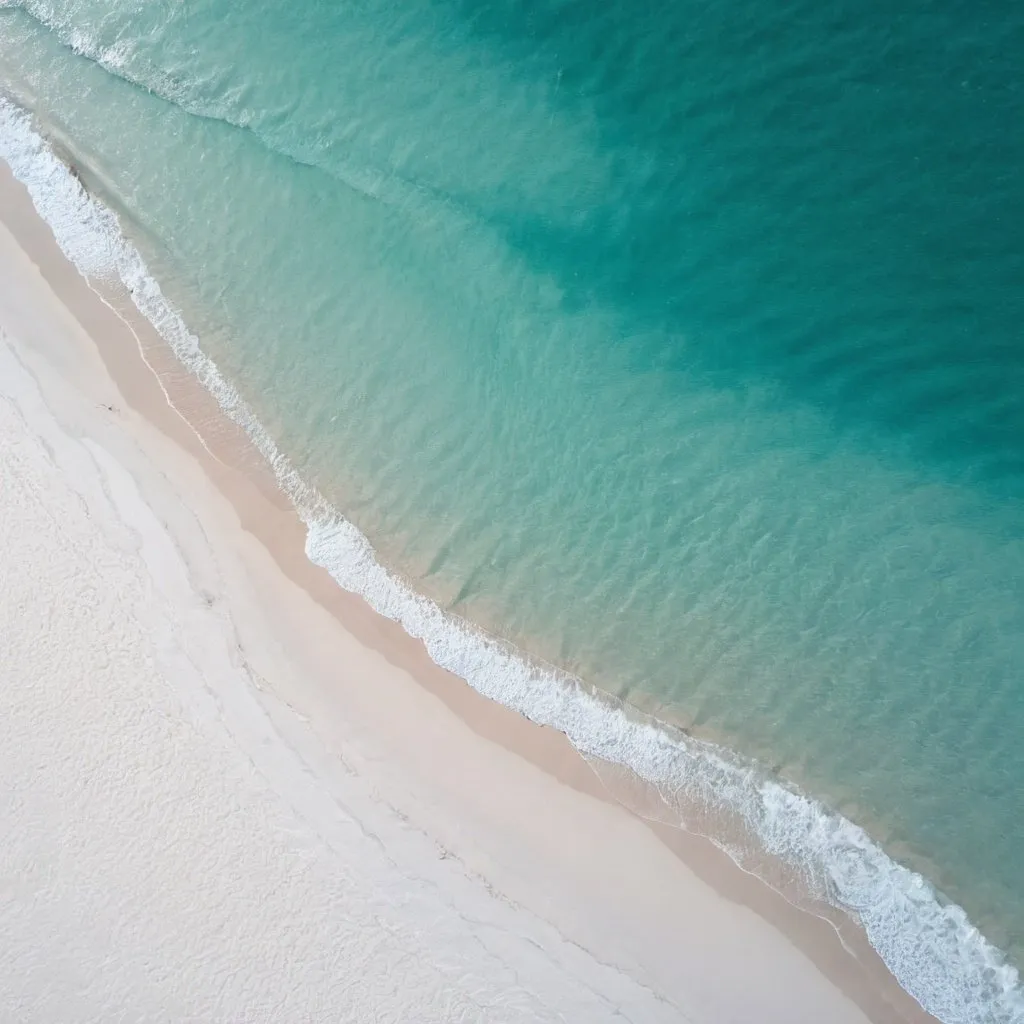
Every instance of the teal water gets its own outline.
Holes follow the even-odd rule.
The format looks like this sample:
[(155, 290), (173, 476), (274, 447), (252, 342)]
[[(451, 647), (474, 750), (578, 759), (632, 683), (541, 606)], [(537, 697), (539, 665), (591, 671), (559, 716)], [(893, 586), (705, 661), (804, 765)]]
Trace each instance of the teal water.
[[(859, 918), (903, 984), (944, 1021), (1024, 1021), (1017, 983), (944, 902), (954, 902), (1014, 966), (1024, 961), (1024, 373), (1023, 9), (1007, 4), (932, 2), (899, 12), (881, 4), (712, 2), (646, 6), (564, 2), (254, 3), (0, 2), (0, 85), (112, 210), (174, 307), (298, 472), (348, 518), (410, 587), (537, 658), (757, 761), (869, 832), (895, 862), (919, 872), (942, 893), (908, 901), (884, 862), (774, 792), (748, 813), (751, 828)], [(581, 711), (558, 709), (535, 672), (511, 701), (563, 724), (577, 743), (634, 763), (637, 739), (613, 745)], [(482, 671), (448, 634), (431, 649), (442, 662)], [(8, 158), (29, 168), (24, 134), (7, 113)], [(368, 588), (351, 561), (333, 566), (344, 583)], [(327, 530), (310, 552), (330, 562), (325, 545), (352, 541)], [(507, 699), (499, 677), (505, 662), (490, 666), (489, 693)], [(678, 762), (687, 785), (699, 769)]]

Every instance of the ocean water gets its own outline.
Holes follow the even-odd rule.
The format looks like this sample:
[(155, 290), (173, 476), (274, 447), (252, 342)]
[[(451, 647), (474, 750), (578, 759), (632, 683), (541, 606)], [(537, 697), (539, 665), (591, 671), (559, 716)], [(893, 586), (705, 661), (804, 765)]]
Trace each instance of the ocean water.
[(434, 656), (483, 691), (564, 730), (587, 755), (626, 763), (663, 791), (668, 816), (700, 803), (739, 817), (754, 844), (792, 865), (812, 893), (855, 916), (905, 988), (944, 1022), (1024, 1021), (1017, 969), (1024, 956), (1024, 345), (1023, 10), (1008, 4), (934, 2), (901, 12), (880, 4), (711, 2), (647, 6), (561, 2), (346, 4), (0, 0), (0, 147), (80, 267), (97, 277), (116, 272), (182, 357), (255, 435), (310, 525), (309, 554), (425, 641)]

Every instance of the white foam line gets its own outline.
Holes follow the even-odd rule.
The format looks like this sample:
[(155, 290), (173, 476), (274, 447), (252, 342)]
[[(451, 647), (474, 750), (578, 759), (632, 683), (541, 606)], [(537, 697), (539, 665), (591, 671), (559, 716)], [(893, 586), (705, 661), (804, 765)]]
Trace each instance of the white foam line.
[[(801, 874), (810, 894), (852, 915), (900, 983), (924, 1008), (946, 1024), (1024, 1024), (1024, 996), (1016, 969), (973, 927), (961, 907), (945, 902), (922, 876), (890, 860), (860, 827), (758, 770), (753, 764), (719, 747), (674, 734), (591, 693), (578, 679), (530, 662), (518, 652), (424, 598), (379, 563), (367, 539), (299, 475), (163, 295), (137, 251), (125, 238), (114, 213), (90, 197), (18, 108), (0, 96), (0, 154), (27, 188), (40, 215), (48, 222), (62, 250), (86, 278), (121, 283), (179, 359), (216, 398), (227, 415), (248, 432), (307, 526), (306, 553), (344, 588), (361, 595), (378, 612), (400, 623), (409, 634), (422, 640), (434, 661), (467, 681), (474, 689), (537, 722), (561, 730), (584, 756), (625, 765), (658, 790), (667, 807), (675, 809), (698, 802), (737, 815), (770, 855), (780, 859)], [(742, 868), (742, 852), (724, 846)]]

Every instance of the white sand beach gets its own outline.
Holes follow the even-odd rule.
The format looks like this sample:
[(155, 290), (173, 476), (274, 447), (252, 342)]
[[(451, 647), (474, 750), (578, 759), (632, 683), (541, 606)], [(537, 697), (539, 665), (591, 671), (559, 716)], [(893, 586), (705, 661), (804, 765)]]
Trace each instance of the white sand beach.
[(21, 1022), (152, 1021), (293, 1022), (692, 1022), (696, 1024), (875, 1024), (928, 1020), (868, 955), (847, 952), (830, 925), (795, 910), (704, 841), (680, 836), (675, 844), (612, 800), (566, 740), (481, 697), (430, 662), (423, 648), (304, 559), (302, 526), (251, 459), (228, 465), (231, 431), (187, 379), (164, 383), (194, 397), (194, 406), (173, 408), (128, 329), (64, 260), (23, 190), (4, 169), (0, 182), (0, 834), (0, 1020)]

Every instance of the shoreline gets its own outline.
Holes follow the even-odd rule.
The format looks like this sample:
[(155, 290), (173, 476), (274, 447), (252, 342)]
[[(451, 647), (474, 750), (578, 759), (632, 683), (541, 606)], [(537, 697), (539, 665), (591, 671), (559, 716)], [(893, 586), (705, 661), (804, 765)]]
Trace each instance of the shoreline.
[[(98, 356), (127, 409), (113, 406), (104, 411), (118, 419), (142, 417), (171, 445), (187, 455), (195, 467), (229, 504), (243, 533), (271, 558), (275, 569), (331, 617), (356, 643), (375, 653), (419, 687), (477, 738), (534, 767), (578, 794), (573, 800), (597, 801), (620, 822), (631, 821), (659, 847), (669, 850), (680, 867), (734, 907), (749, 908), (804, 956), (871, 1021), (932, 1020), (899, 987), (864, 938), (855, 956), (847, 952), (831, 924), (791, 906), (766, 884), (744, 872), (708, 840), (642, 821), (621, 807), (563, 734), (533, 723), (509, 709), (480, 695), (462, 680), (433, 663), (422, 645), (394, 622), (372, 611), (360, 597), (342, 590), (326, 572), (305, 558), (305, 528), (243, 433), (226, 419), (213, 398), (178, 364), (153, 328), (136, 313), (129, 323), (104, 305), (60, 252), (24, 190), (0, 167), (0, 196), (3, 223), (95, 345)], [(372, 696), (351, 685), (339, 687), (364, 716), (380, 724), (395, 709), (370, 706)], [(297, 685), (294, 707), (328, 712), (338, 695)], [(486, 813), (491, 826), (495, 828), (494, 812)]]

